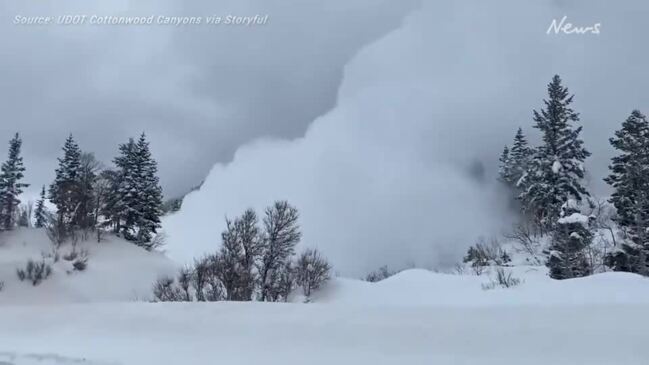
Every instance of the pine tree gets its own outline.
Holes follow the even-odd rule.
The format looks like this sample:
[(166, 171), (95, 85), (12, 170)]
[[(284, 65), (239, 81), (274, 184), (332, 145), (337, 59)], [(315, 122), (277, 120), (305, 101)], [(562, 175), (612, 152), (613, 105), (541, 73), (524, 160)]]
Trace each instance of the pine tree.
[(75, 223), (75, 214), (79, 204), (80, 184), (80, 165), (81, 151), (71, 135), (66, 140), (63, 149), (63, 157), (58, 159), (59, 165), (55, 172), (56, 176), (54, 182), (50, 185), (49, 192), (49, 199), (57, 208), (57, 222), (60, 227), (69, 230), (74, 228)]
[(107, 204), (117, 231), (121, 232), (126, 239), (133, 241), (137, 244), (148, 249), (153, 235), (160, 226), (160, 217), (162, 213), (162, 192), (157, 175), (157, 164), (151, 155), (146, 137), (143, 133), (137, 143), (131, 138), (128, 143), (120, 145), (120, 156), (114, 160), (118, 170), (114, 179), (115, 189)]
[(95, 184), (98, 178), (98, 174), (101, 164), (95, 158), (93, 153), (82, 152), (80, 156), (80, 164), (78, 182), (79, 180), (78, 188), (79, 187), (77, 200), (78, 202), (75, 217), (75, 221), (77, 226), (82, 229), (94, 229), (96, 218), (94, 215), (95, 211)]
[(519, 187), (522, 176), (523, 177), (529, 166), (531, 158), (534, 152), (532, 148), (530, 148), (521, 127), (519, 127), (515, 136), (512, 147), (505, 146), (500, 158), (500, 168), (499, 170), (500, 180), (504, 182), (508, 185), (513, 188)]
[(45, 186), (43, 186), (41, 191), (39, 200), (37, 201), (36, 208), (34, 213), (35, 223), (35, 228), (41, 228), (45, 227), (47, 220), (47, 213), (45, 205), (46, 193)]
[(541, 229), (552, 229), (560, 213), (562, 204), (571, 199), (581, 202), (582, 198), (589, 195), (581, 181), (584, 176), (584, 160), (591, 154), (583, 146), (583, 142), (579, 137), (582, 127), (573, 128), (572, 123), (579, 121), (579, 115), (570, 108), (573, 98), (569, 93), (567, 88), (562, 86), (560, 77), (556, 74), (548, 86), (549, 99), (544, 101), (546, 107), (539, 112), (534, 110), (535, 127), (542, 132), (543, 144), (537, 148), (521, 183), (522, 192), (519, 197), (523, 204), (523, 209), (533, 217)]
[(163, 197), (157, 174), (157, 163), (152, 157), (145, 134), (143, 133), (137, 143), (137, 161), (139, 164), (139, 179), (138, 183), (141, 195), (140, 212), (139, 220), (137, 224), (138, 230), (137, 242), (144, 246), (151, 241), (152, 235), (156, 233), (161, 224), (160, 217), (162, 214)]
[(499, 180), (503, 182), (508, 185), (511, 184), (511, 170), (510, 151), (508, 146), (505, 146), (501, 155), (499, 159), (500, 164), (499, 165)]
[(613, 187), (614, 191), (609, 201), (616, 207), (617, 215), (614, 219), (620, 228), (626, 233), (627, 239), (622, 242), (617, 250), (611, 253), (606, 259), (606, 264), (616, 271), (634, 272), (647, 276), (649, 271), (649, 124), (645, 116), (639, 110), (634, 110), (628, 118), (622, 123), (622, 129), (615, 132), (615, 137), (609, 140), (612, 146), (622, 153), (612, 158), (612, 163), (609, 167), (611, 174), (604, 180)]
[(29, 185), (21, 182), (24, 176), (25, 169), (21, 155), (22, 140), (17, 132), (12, 140), (10, 140), (8, 158), (2, 165), (0, 169), (0, 229), (8, 230), (13, 228), (15, 222), (16, 210), (21, 201), (17, 197), (22, 193), (24, 188), (28, 187)]
[(592, 268), (585, 254), (585, 249), (591, 244), (593, 235), (589, 227), (589, 218), (579, 213), (575, 200), (568, 200), (561, 208), (561, 216), (553, 233), (546, 265), (549, 269), (550, 278), (559, 279), (566, 279), (587, 276), (592, 274)]
[(119, 146), (120, 155), (114, 159), (114, 163), (117, 168), (116, 172), (111, 180), (111, 192), (105, 212), (113, 222), (116, 233), (121, 233), (126, 239), (133, 240), (132, 234), (136, 219), (135, 215), (136, 210), (128, 208), (137, 205), (136, 197), (137, 189), (135, 175), (135, 141), (131, 138), (128, 142)]
[(510, 183), (514, 186), (519, 187), (521, 179), (527, 170), (534, 152), (534, 150), (530, 147), (524, 134), (521, 127), (519, 127), (514, 138), (514, 142), (510, 151)]

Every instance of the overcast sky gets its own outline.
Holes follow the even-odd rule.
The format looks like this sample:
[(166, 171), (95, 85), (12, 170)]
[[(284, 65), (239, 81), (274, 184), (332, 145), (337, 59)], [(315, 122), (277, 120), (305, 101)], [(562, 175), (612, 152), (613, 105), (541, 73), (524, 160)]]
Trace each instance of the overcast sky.
[[(302, 135), (312, 120), (333, 106), (344, 64), (363, 46), (397, 27), (405, 16), (417, 6), (415, 1), (360, 0), (344, 1), (251, 0), (203, 1), (119, 1), (102, 2), (54, 0), (24, 2), (0, 1), (0, 67), (3, 71), (3, 80), (0, 84), (0, 141), (7, 141), (15, 131), (22, 133), (28, 182), (33, 184), (32, 190), (50, 182), (65, 137), (72, 132), (83, 150), (94, 152), (103, 162), (110, 162), (117, 150), (117, 145), (144, 131), (149, 135), (154, 155), (159, 161), (161, 178), (167, 197), (182, 193), (202, 180), (215, 162), (229, 162), (237, 147), (258, 137), (269, 136), (292, 138)], [(268, 24), (248, 27), (242, 26), (21, 26), (13, 24), (15, 16), (55, 16), (64, 14), (139, 16), (241, 16), (268, 15)]]

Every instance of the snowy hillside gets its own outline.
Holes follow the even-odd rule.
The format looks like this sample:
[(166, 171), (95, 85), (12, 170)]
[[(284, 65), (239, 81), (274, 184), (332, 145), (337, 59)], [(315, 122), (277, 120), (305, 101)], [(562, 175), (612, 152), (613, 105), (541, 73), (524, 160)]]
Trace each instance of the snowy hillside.
[(381, 282), (371, 283), (349, 280), (335, 280), (310, 304), (246, 303), (227, 302), (213, 303), (136, 303), (45, 306), (41, 308), (11, 306), (0, 309), (0, 362), (11, 364), (253, 364), (477, 364), (645, 364), (649, 352), (644, 334), (649, 321), (644, 314), (649, 303), (649, 280), (633, 275), (615, 273), (599, 274), (587, 278), (564, 281), (553, 281), (540, 272), (528, 272), (521, 287), (483, 291), (480, 285), (487, 277), (436, 274), (422, 270), (408, 270)]
[(74, 249), (70, 243), (63, 244), (59, 252), (60, 259), (52, 265), (52, 275), (37, 286), (25, 281), (18, 281), (16, 270), (24, 267), (29, 259), (40, 261), (46, 256), (45, 261), (53, 262), (52, 245), (43, 229), (18, 229), (12, 232), (3, 232), (0, 236), (0, 281), (4, 283), (4, 287), (0, 294), (0, 304), (42, 304), (121, 301), (131, 301), (150, 297), (152, 283), (160, 276), (175, 272), (177, 265), (160, 253), (146, 251), (128, 242), (113, 236), (105, 236), (99, 244), (93, 237), (77, 244), (76, 252), (87, 251), (88, 255), (87, 268), (81, 272), (72, 270), (71, 263), (62, 258)]
[[(496, 268), (486, 268), (481, 276), (467, 270), (463, 275), (438, 273), (419, 269), (406, 270), (375, 283), (335, 277), (312, 296), (312, 303), (304, 304), (297, 294), (292, 303), (229, 302), (195, 303), (150, 303), (152, 284), (158, 277), (175, 273), (178, 267), (161, 253), (145, 251), (114, 236), (98, 244), (92, 239), (78, 243), (76, 250), (88, 251), (88, 267), (82, 271), (72, 271), (70, 262), (62, 258), (54, 264), (52, 276), (36, 286), (17, 279), (16, 271), (30, 258), (38, 260), (52, 248), (43, 230), (20, 229), (0, 236), (0, 278), (6, 285), (0, 293), (0, 364), (208, 364), (217, 361), (229, 364), (265, 363), (270, 364), (516, 364), (645, 364), (648, 355), (645, 332), (649, 322), (644, 314), (649, 304), (649, 280), (634, 274), (608, 272), (571, 280), (549, 279), (546, 267), (525, 265), (524, 254), (512, 256), (517, 265), (505, 267), (521, 284), (510, 288), (484, 289), (495, 278)], [(59, 251), (61, 258), (72, 249), (72, 244), (64, 244)]]

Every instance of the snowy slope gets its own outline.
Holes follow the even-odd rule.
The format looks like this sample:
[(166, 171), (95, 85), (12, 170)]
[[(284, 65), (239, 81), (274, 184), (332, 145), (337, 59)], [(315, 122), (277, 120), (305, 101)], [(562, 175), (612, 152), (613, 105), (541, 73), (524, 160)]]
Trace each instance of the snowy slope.
[(277, 303), (151, 303), (133, 300), (149, 298), (152, 282), (161, 275), (173, 273), (177, 266), (159, 253), (149, 253), (113, 236), (100, 244), (91, 240), (78, 245), (91, 253), (87, 271), (68, 274), (66, 263), (56, 263), (52, 278), (35, 287), (16, 279), (15, 270), (30, 257), (37, 258), (50, 246), (42, 230), (19, 230), (0, 235), (0, 280), (5, 281), (5, 289), (0, 292), (0, 364), (24, 365), (73, 364), (260, 364), (494, 364), (646, 364), (649, 357), (646, 310), (649, 306), (649, 279), (626, 273), (604, 273), (578, 279), (558, 281), (549, 278), (544, 267), (519, 265), (508, 269), (523, 282), (514, 288), (485, 290), (481, 286), (490, 281), (491, 272), (480, 276), (443, 274), (417, 269), (407, 270), (377, 283), (335, 278), (313, 296), (313, 303)]
[(529, 267), (512, 267), (515, 277), (522, 279), (522, 283), (516, 287), (485, 290), (481, 287), (490, 281), (491, 274), (486, 273), (480, 276), (470, 275), (455, 275), (435, 273), (425, 270), (407, 270), (377, 283), (370, 283), (356, 280), (338, 279), (313, 296), (316, 302), (343, 305), (419, 307), (433, 306), (456, 307), (471, 307), (568, 306), (644, 304), (649, 306), (649, 279), (634, 274), (615, 272), (609, 272), (582, 278), (561, 281), (551, 279), (547, 276), (545, 267)]
[(373, 284), (350, 280), (337, 280), (319, 296), (319, 303), (305, 304), (238, 303), (125, 303), (46, 306), (41, 308), (10, 306), (0, 309), (0, 360), (12, 364), (216, 364), (477, 364), (646, 364), (649, 350), (646, 346), (649, 318), (645, 315), (649, 302), (649, 280), (630, 275), (602, 274), (579, 280), (555, 282), (540, 275), (518, 288), (483, 291), (478, 284), (482, 278), (436, 274), (420, 270), (409, 270), (380, 283)]
[[(71, 268), (69, 262), (62, 260), (53, 265), (53, 273), (51, 277), (34, 288), (31, 283), (18, 281), (15, 269), (24, 267), (28, 259), (40, 260), (43, 254), (51, 253), (52, 247), (43, 229), (18, 229), (11, 232), (0, 233), (0, 281), (4, 282), (4, 288), (0, 293), (0, 304), (40, 304), (121, 301), (131, 301), (150, 297), (152, 283), (160, 276), (175, 273), (177, 265), (159, 252), (148, 252), (128, 242), (113, 236), (107, 236), (99, 244), (92, 238), (85, 242), (79, 242), (78, 249), (86, 249), (89, 254), (88, 266), (85, 271), (68, 273)], [(60, 251), (61, 256), (71, 250), (71, 244), (64, 244)]]

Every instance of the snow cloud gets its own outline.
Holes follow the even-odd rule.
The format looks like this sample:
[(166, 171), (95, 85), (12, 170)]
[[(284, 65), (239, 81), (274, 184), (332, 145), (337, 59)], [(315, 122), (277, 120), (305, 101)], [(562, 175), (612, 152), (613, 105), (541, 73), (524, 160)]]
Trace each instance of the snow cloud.
[[(605, 192), (600, 183), (610, 154), (606, 139), (633, 108), (649, 107), (642, 85), (648, 85), (649, 75), (644, 69), (647, 51), (637, 47), (647, 36), (642, 15), (649, 6), (642, 2), (616, 4), (614, 9), (606, 1), (536, 3), (471, 1), (467, 2), (428, 2), (406, 19), (403, 26), (363, 49), (346, 65), (335, 108), (313, 121), (303, 137), (292, 140), (260, 139), (238, 149), (231, 163), (215, 165), (201, 190), (188, 196), (181, 212), (165, 220), (171, 255), (183, 259), (217, 248), (225, 216), (231, 217), (252, 206), (260, 212), (275, 199), (287, 199), (301, 210), (305, 245), (322, 249), (342, 275), (357, 276), (384, 264), (399, 268), (410, 265), (447, 266), (455, 262), (476, 237), (497, 234), (511, 225), (506, 199), (493, 182), (497, 157), (503, 145), (510, 142), (518, 126), (522, 126), (535, 142), (530, 109), (541, 107), (546, 85), (554, 73), (560, 73), (570, 90), (577, 95), (575, 106), (581, 113), (587, 146), (595, 153), (590, 163), (594, 191)], [(547, 34), (548, 23), (566, 14), (576, 23), (601, 23), (600, 34)]]

